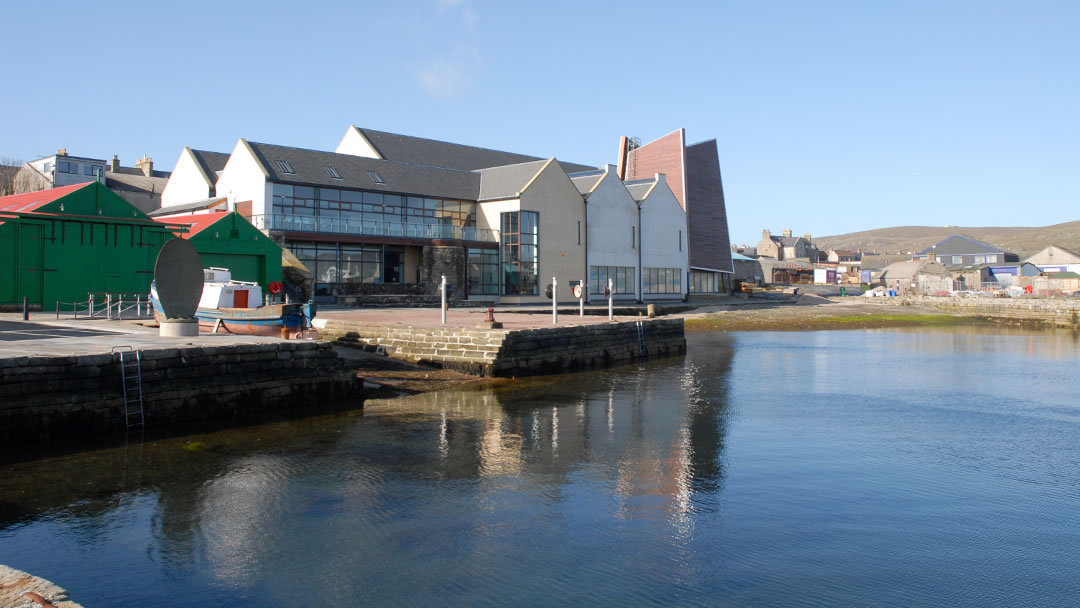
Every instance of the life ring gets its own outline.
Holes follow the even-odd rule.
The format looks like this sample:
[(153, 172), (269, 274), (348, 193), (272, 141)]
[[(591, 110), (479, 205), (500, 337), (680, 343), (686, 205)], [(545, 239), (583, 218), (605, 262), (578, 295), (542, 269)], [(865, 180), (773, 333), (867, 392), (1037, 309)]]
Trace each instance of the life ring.
[(1033, 292), (1033, 286), (1031, 285), (1028, 285), (1023, 287), (1026, 294), (1032, 294)]
[(277, 295), (281, 293), (283, 289), (282, 283), (277, 281), (269, 283), (268, 288), (269, 292), (274, 295)]

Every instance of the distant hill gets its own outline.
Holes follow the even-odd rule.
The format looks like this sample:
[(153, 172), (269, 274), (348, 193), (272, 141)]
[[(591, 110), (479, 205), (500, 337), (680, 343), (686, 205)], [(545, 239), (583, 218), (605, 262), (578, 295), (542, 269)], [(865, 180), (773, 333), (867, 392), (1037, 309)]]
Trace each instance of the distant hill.
[(950, 226), (946, 227), (912, 226), (886, 228), (840, 235), (813, 238), (814, 245), (822, 249), (846, 249), (880, 253), (918, 252), (954, 234), (962, 234), (1018, 254), (1022, 259), (1041, 250), (1050, 245), (1057, 245), (1073, 251), (1080, 251), (1080, 221), (1041, 227), (968, 227)]

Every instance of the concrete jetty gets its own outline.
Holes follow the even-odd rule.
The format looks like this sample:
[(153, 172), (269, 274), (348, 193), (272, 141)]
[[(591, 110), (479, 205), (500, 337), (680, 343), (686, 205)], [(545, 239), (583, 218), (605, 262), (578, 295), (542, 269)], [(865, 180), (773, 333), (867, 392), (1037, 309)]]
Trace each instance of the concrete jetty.
[(0, 318), (0, 443), (8, 445), (86, 436), (124, 430), (124, 384), (117, 346), (140, 351), (140, 372), (146, 427), (213, 418), (254, 418), (272, 411), (345, 404), (363, 405), (363, 383), (346, 370), (327, 341), (290, 341), (254, 336), (206, 335), (178, 338), (160, 338), (155, 331), (129, 322), (91, 321), (51, 322), (37, 317), (28, 322)]
[(442, 324), (439, 310), (424, 309), (323, 311), (315, 321), (321, 337), (341, 342), (384, 347), (390, 356), (483, 376), (505, 377), (550, 374), (599, 367), (615, 363), (686, 353), (683, 319), (618, 316), (612, 321), (600, 316), (559, 315), (558, 324), (553, 324), (550, 315), (498, 311), (496, 317), (502, 328), (477, 327), (485, 318), (482, 310), (451, 309), (447, 314), (447, 324)]

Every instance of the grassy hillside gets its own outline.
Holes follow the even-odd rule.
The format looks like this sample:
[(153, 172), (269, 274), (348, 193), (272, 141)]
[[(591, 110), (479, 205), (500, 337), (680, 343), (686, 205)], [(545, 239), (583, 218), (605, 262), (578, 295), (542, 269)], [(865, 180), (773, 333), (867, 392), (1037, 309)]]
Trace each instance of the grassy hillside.
[(1080, 252), (1080, 221), (1043, 227), (946, 227), (912, 226), (887, 228), (840, 235), (814, 238), (814, 244), (823, 249), (861, 249), (866, 252), (889, 253), (915, 251), (920, 251), (954, 234), (962, 234), (1018, 254), (1022, 258), (1037, 252), (1050, 245), (1055, 245)]

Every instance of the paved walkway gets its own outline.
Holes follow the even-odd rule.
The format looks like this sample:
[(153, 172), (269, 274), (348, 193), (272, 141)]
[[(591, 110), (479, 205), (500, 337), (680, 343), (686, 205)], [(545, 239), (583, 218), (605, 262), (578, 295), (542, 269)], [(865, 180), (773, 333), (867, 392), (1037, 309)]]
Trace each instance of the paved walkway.
[[(442, 324), (439, 308), (356, 309), (319, 310), (314, 323), (317, 328), (320, 320), (337, 320), (377, 325), (427, 327), (472, 328), (486, 319), (486, 308), (455, 308), (448, 309), (446, 325)], [(495, 309), (495, 320), (503, 324), (503, 329), (516, 330), (554, 327), (550, 307), (544, 308), (537, 307), (534, 312), (510, 312), (503, 309)], [(577, 309), (560, 309), (557, 326), (565, 327), (609, 323), (605, 308), (592, 307), (588, 309), (598, 312), (602, 310), (603, 314), (588, 314), (579, 318)], [(617, 316), (613, 319), (617, 322), (637, 321), (646, 318), (642, 316)]]
[(56, 319), (55, 314), (43, 313), (32, 313), (29, 321), (22, 321), (22, 313), (0, 313), (0, 358), (27, 356), (50, 356), (83, 355), (109, 353), (114, 346), (130, 346), (134, 349), (173, 348), (184, 346), (223, 346), (227, 345), (278, 342), (279, 338), (256, 336), (241, 336), (226, 334), (202, 334), (197, 337), (162, 338), (158, 336), (158, 328), (142, 326), (137, 320), (112, 321), (101, 319)]

